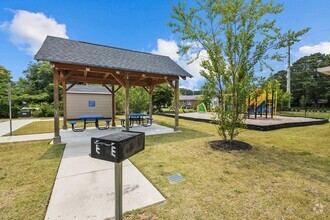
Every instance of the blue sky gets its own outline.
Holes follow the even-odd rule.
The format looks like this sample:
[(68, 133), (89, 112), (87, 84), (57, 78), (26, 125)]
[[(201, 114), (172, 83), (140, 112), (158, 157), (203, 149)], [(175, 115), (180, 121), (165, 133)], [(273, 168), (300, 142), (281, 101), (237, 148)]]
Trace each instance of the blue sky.
[[(0, 64), (11, 71), (14, 81), (23, 76), (22, 71), (26, 69), (29, 62), (34, 62), (33, 55), (47, 34), (78, 40), (135, 50), (167, 55), (194, 75), (193, 79), (181, 83), (181, 86), (197, 90), (203, 83), (203, 79), (198, 75), (198, 62), (187, 67), (185, 58), (180, 57), (176, 54), (177, 48), (177, 36), (173, 35), (167, 24), (170, 20), (171, 6), (177, 4), (176, 0), (146, 0), (142, 1), (124, 0), (99, 0), (95, 1), (79, 0), (52, 0), (0, 0)], [(289, 29), (297, 30), (307, 27), (312, 27), (311, 31), (303, 37), (301, 42), (293, 46), (293, 62), (300, 57), (316, 52), (330, 53), (330, 0), (281, 0), (285, 8), (284, 12), (277, 16), (278, 26), (285, 31)], [(285, 63), (274, 63), (274, 69), (279, 70), (285, 68)]]

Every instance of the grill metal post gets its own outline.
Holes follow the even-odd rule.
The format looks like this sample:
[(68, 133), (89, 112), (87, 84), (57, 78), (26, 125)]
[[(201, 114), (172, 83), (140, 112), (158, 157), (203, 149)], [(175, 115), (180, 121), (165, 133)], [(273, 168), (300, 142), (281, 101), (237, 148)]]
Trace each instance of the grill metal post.
[(115, 163), (115, 220), (122, 220), (122, 162), (118, 163)]

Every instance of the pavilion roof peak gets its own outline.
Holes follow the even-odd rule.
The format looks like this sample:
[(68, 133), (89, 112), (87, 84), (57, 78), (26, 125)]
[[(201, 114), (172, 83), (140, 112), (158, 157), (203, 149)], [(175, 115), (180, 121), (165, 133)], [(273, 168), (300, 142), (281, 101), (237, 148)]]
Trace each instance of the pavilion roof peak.
[(59, 63), (95, 67), (106, 68), (116, 70), (129, 71), (150, 74), (158, 74), (168, 76), (193, 77), (188, 72), (181, 67), (168, 56), (158, 55), (149, 53), (114, 47), (105, 45), (73, 40), (51, 36), (47, 36), (47, 37), (39, 50), (35, 56), (36, 60), (48, 61), (54, 63)]

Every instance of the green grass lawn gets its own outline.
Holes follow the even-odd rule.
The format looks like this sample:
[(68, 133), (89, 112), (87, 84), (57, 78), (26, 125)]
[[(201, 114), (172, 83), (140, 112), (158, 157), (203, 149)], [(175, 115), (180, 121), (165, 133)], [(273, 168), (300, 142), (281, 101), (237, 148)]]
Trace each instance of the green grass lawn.
[[(146, 136), (146, 149), (130, 159), (165, 197), (167, 201), (146, 208), (126, 213), (127, 219), (329, 219), (330, 185), (330, 124), (284, 129), (266, 132), (243, 130), (238, 139), (250, 143), (255, 149), (249, 152), (225, 152), (213, 150), (209, 147), (208, 142), (219, 139), (214, 125), (206, 123), (180, 120), (181, 133), (151, 136)], [(166, 177), (175, 173), (180, 173), (186, 178), (185, 182), (171, 185)], [(171, 126), (175, 123), (173, 118), (154, 116), (157, 123)]]
[[(164, 196), (166, 201), (149, 207), (125, 213), (126, 219), (301, 219), (329, 219), (330, 187), (330, 124), (293, 128), (264, 132), (248, 130), (242, 130), (238, 139), (249, 143), (254, 147), (254, 151), (244, 152), (228, 152), (216, 151), (209, 147), (208, 142), (219, 139), (213, 124), (190, 121), (180, 119), (180, 125), (182, 132), (164, 135), (147, 136), (145, 150), (130, 159)], [(6, 144), (0, 144), (0, 208), (1, 218), (8, 219), (38, 219), (44, 217), (45, 212), (61, 155), (63, 151), (63, 146), (49, 146), (47, 141), (38, 141)], [(185, 182), (173, 185), (168, 182), (167, 177), (175, 173), (180, 173), (186, 178)], [(172, 127), (175, 119), (161, 116), (154, 116), (156, 123)], [(51, 126), (40, 125), (39, 132), (52, 127), (52, 122), (46, 122)]]
[[(35, 121), (20, 128), (14, 131), (13, 131), (12, 135), (21, 135), (34, 134), (49, 133), (54, 132), (54, 121)], [(83, 121), (77, 121), (77, 123), (75, 126), (75, 128), (82, 128), (83, 126)], [(106, 124), (104, 120), (101, 120), (99, 124), (101, 125), (99, 126), (105, 126)], [(88, 122), (87, 127), (95, 127), (95, 124), (93, 123), (89, 123)], [(119, 125), (120, 123), (119, 118), (116, 118), (116, 124)], [(68, 129), (71, 129), (71, 125), (68, 120)], [(61, 119), (60, 122), (60, 128), (62, 128), (63, 123)], [(4, 136), (8, 136), (10, 134), (7, 134)]]
[(60, 160), (64, 149), (64, 145), (49, 145), (49, 140), (43, 141), (20, 142), (12, 143), (0, 143), (0, 219), (44, 219), (46, 210), (53, 186)]
[[(308, 112), (307, 110), (306, 115), (306, 117), (322, 118), (326, 118), (330, 119), (330, 112)], [(281, 111), (283, 112), (278, 112), (280, 115), (285, 116), (298, 116), (305, 117), (305, 112), (303, 111), (296, 112), (294, 111)]]

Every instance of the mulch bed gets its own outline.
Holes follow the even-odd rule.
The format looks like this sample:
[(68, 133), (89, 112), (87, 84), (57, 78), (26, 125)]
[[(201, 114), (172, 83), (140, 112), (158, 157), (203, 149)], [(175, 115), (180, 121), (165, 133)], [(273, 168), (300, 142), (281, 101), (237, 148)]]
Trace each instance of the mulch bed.
[(234, 141), (224, 140), (216, 140), (218, 141), (213, 141), (209, 142), (210, 146), (215, 149), (217, 150), (226, 151), (243, 151), (252, 150), (252, 146), (250, 144), (240, 141), (232, 140)]

